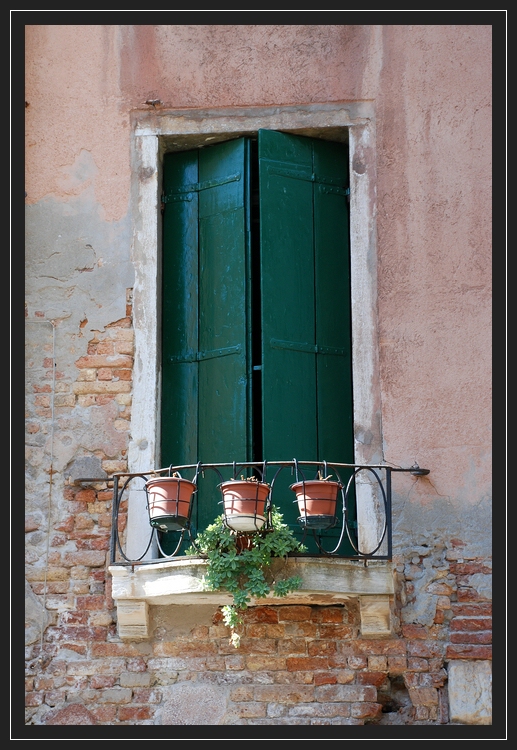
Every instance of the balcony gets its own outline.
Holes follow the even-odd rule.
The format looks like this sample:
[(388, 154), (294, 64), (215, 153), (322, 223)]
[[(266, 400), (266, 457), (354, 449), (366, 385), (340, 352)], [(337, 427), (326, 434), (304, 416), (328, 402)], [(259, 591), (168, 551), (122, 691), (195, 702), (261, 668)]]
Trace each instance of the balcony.
[[(381, 465), (364, 465), (293, 460), (289, 461), (177, 465), (142, 473), (117, 473), (113, 475), (113, 515), (109, 570), (113, 578), (112, 595), (117, 605), (120, 638), (144, 639), (149, 637), (149, 607), (154, 605), (213, 604), (217, 606), (231, 603), (231, 596), (223, 591), (208, 591), (203, 580), (207, 564), (206, 557), (196, 547), (199, 500), (209, 498), (211, 505), (236, 536), (247, 538), (255, 533), (264, 534), (270, 528), (272, 509), (280, 511), (306, 550), (275, 561), (285, 574), (300, 576), (302, 583), (300, 589), (282, 598), (259, 599), (261, 604), (339, 604), (353, 597), (360, 600), (362, 637), (386, 637), (392, 632), (390, 612), (394, 591), (392, 564), (392, 474), (404, 471), (418, 477), (430, 472), (417, 466), (407, 469)], [(229, 514), (234, 508), (224, 503), (222, 492), (225, 485), (236, 486), (239, 479), (249, 481), (252, 487), (267, 486), (264, 504), (235, 518)], [(335, 507), (313, 517), (309, 513), (309, 483), (317, 478), (338, 486)], [(164, 478), (173, 488), (172, 495), (165, 499), (154, 491)], [(180, 485), (188, 490), (188, 504), (180, 495)]]

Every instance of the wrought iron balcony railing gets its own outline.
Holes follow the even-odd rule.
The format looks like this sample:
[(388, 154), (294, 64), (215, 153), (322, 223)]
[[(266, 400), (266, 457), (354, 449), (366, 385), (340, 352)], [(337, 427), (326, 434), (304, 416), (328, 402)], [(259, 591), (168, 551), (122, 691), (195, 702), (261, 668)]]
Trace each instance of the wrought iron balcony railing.
[[(353, 560), (390, 560), (392, 556), (392, 473), (404, 471), (418, 477), (430, 472), (415, 465), (408, 469), (383, 465), (366, 465), (294, 460), (288, 461), (202, 464), (187, 464), (135, 473), (118, 472), (113, 475), (113, 518), (110, 549), (110, 563), (118, 565), (143, 565), (175, 559), (196, 548), (196, 535), (218, 515), (223, 514), (225, 524), (239, 536), (248, 537), (254, 533), (266, 533), (271, 526), (273, 508), (277, 509), (306, 549), (305, 555), (335, 557)], [(252, 492), (252, 507), (237, 507), (236, 487), (244, 482)], [(334, 490), (334, 505), (322, 507), (323, 494), (331, 485)], [(232, 491), (230, 500), (223, 495), (227, 487)], [(259, 496), (259, 489), (264, 489), (264, 499)]]

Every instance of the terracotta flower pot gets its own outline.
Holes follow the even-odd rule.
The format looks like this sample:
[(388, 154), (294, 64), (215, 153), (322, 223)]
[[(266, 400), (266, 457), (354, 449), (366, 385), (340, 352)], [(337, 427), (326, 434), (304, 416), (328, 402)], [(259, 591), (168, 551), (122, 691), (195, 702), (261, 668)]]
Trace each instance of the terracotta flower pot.
[(312, 528), (329, 528), (335, 524), (336, 514), (336, 507), (338, 492), (342, 489), (342, 485), (338, 482), (317, 479), (297, 482), (289, 487), (295, 492), (300, 514), (299, 522)]
[(240, 532), (251, 532), (259, 529), (265, 524), (265, 504), (270, 491), (269, 484), (262, 482), (239, 480), (229, 480), (219, 485), (223, 495), (223, 505), (226, 522), (229, 527)]
[(147, 491), (150, 525), (162, 531), (175, 531), (184, 529), (187, 525), (190, 517), (190, 505), (196, 486), (192, 481), (178, 477), (159, 477), (148, 480), (145, 485)]

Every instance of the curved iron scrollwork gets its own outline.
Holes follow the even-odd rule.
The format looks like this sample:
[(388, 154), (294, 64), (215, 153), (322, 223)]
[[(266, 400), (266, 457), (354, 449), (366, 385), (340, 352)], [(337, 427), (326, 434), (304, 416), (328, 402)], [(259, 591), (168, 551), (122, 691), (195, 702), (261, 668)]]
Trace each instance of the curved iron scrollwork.
[[(383, 465), (363, 465), (295, 460), (288, 461), (236, 462), (209, 464), (200, 463), (174, 466), (142, 473), (117, 473), (113, 475), (113, 518), (110, 555), (111, 563), (138, 565), (172, 559), (183, 553), (187, 544), (196, 550), (196, 532), (192, 523), (192, 507), (200, 484), (207, 470), (216, 472), (226, 525), (244, 535), (270, 527), (274, 494), (281, 472), (290, 469), (296, 480), (289, 488), (296, 492), (299, 511), (298, 523), (302, 533), (301, 542), (311, 537), (319, 554), (330, 557), (337, 556), (349, 559), (391, 559), (392, 549), (391, 500), (391, 481), (393, 472), (406, 472), (418, 477), (430, 473), (416, 465), (408, 469)], [(137, 540), (138, 554), (128, 553), (127, 526), (128, 503), (130, 492), (136, 507), (140, 508), (139, 521), (143, 521), (143, 510), (147, 513), (148, 537), (138, 524)], [(252, 499), (263, 502), (230, 518), (229, 512), (235, 512), (234, 502), (227, 504), (223, 491), (229, 486), (232, 490), (243, 484), (249, 484)], [(375, 521), (373, 533), (357, 534), (351, 508), (365, 502), (374, 508)], [(149, 497), (160, 478), (174, 488), (172, 496), (164, 500)], [(333, 489), (335, 496), (333, 506), (314, 504), (311, 508), (323, 507), (323, 512), (309, 513), (310, 501), (323, 500), (322, 490)], [(180, 482), (189, 486), (190, 505), (180, 495)], [(145, 495), (145, 508), (140, 505), (136, 493)], [(184, 479), (182, 472), (194, 472), (191, 480)], [(164, 548), (162, 534), (167, 535), (168, 547)], [(316, 478), (308, 477), (309, 470), (316, 471)], [(259, 488), (265, 492), (267, 496), (259, 498)], [(342, 553), (345, 541), (348, 552)], [(268, 481), (269, 470), (275, 471)], [(138, 479), (140, 487), (133, 487)], [(332, 528), (333, 534), (324, 533)], [(369, 549), (364, 549), (366, 539)]]

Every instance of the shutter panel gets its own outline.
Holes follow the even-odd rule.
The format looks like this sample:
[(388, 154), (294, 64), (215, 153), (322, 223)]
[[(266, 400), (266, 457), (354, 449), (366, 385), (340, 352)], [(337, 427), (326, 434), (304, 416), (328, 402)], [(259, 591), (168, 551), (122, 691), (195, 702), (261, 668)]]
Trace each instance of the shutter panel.
[(261, 290), (263, 352), (262, 356), (263, 442), (264, 459), (289, 460), (295, 457), (317, 457), (316, 398), (315, 313), (313, 221), (312, 153), (311, 141), (271, 131), (259, 131), (259, 190), (260, 212)]
[[(249, 269), (249, 144), (244, 138), (191, 152), (167, 155), (164, 170), (164, 276), (162, 458), (163, 465), (201, 462), (210, 463), (248, 460), (250, 421), (249, 394), (249, 344), (246, 288)], [(203, 528), (221, 512), (216, 484), (217, 476), (213, 471), (203, 482), (197, 497), (195, 527)], [(197, 170), (181, 168), (181, 164), (195, 162)], [(167, 298), (176, 292), (180, 298), (177, 304)], [(180, 429), (173, 420), (181, 412)]]
[[(259, 152), (262, 318), (263, 351), (262, 372), (263, 416), (263, 449), (265, 458), (288, 460), (293, 458), (353, 462), (348, 211), (346, 189), (348, 182), (348, 153), (345, 145), (269, 131), (259, 131)], [(294, 478), (286, 476), (279, 478), (277, 487), (283, 498), (282, 505), (290, 510), (283, 517), (296, 530), (297, 509), (288, 501), (294, 497), (286, 489)]]
[(314, 230), (315, 264), (317, 367), (318, 435), (318, 458), (330, 461), (353, 463), (354, 459), (351, 348), (351, 320), (348, 198), (343, 188), (348, 185), (348, 150), (342, 145), (321, 140), (314, 140), (314, 170), (318, 181), (314, 184)]
[(249, 143), (243, 139), (227, 142), (200, 152), (200, 185), (216, 184), (200, 191), (199, 204), (200, 245), (199, 250), (200, 265), (199, 282), (200, 305), (199, 332), (199, 460), (206, 462), (245, 461), (249, 459), (248, 355), (247, 350), (249, 343), (246, 308), (249, 259), (247, 223), (249, 218), (247, 180), (249, 170), (245, 165), (249, 158)]
[(165, 154), (163, 184), (164, 189), (162, 281), (162, 396), (161, 423), (161, 462), (165, 465), (197, 462), (198, 436), (198, 365), (196, 356), (198, 347), (198, 193), (194, 188), (198, 182), (198, 151)]

